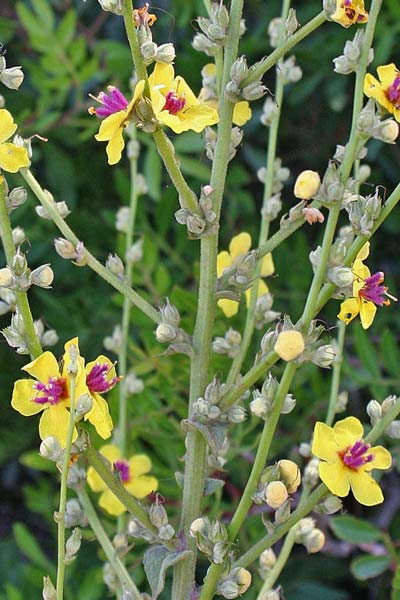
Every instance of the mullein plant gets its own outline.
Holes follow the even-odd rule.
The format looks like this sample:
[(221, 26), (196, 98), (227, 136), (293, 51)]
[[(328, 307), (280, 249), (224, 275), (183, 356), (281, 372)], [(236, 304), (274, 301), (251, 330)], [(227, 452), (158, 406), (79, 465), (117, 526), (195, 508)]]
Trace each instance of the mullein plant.
[[(388, 292), (382, 271), (371, 274), (365, 262), (374, 247), (373, 236), (400, 200), (400, 184), (382, 201), (378, 190), (368, 197), (361, 194), (368, 139), (376, 138), (392, 145), (398, 138), (400, 115), (400, 73), (394, 63), (377, 67), (378, 80), (368, 72), (381, 0), (372, 0), (367, 10), (362, 0), (325, 0), (322, 11), (301, 28), (288, 0), (283, 0), (281, 16), (271, 21), (269, 30), (272, 52), (252, 66), (238, 50), (245, 27), (242, 0), (232, 0), (229, 5), (205, 1), (206, 16), (199, 16), (193, 47), (207, 56), (198, 90), (192, 90), (179, 73), (179, 60), (171, 43), (157, 43), (157, 19), (147, 5), (133, 8), (131, 0), (99, 0), (101, 9), (117, 14), (124, 22), (134, 68), (132, 91), (111, 86), (93, 97), (97, 103), (88, 111), (100, 121), (96, 141), (105, 143), (109, 168), (123, 160), (126, 146), (132, 184), (130, 204), (118, 212), (117, 228), (125, 237), (125, 257), (111, 255), (103, 266), (67, 224), (68, 207), (40, 185), (31, 170), (32, 140), (21, 137), (8, 109), (0, 108), (0, 228), (7, 263), (0, 271), (1, 311), (12, 311), (11, 325), (2, 331), (9, 345), (32, 359), (23, 369), (32, 377), (16, 380), (10, 404), (22, 415), (38, 418), (41, 456), (55, 462), (61, 474), (59, 510), (55, 514), (58, 530), (58, 565), (56, 582), (44, 576), (43, 599), (63, 600), (66, 567), (79, 555), (82, 527), (90, 526), (106, 557), (102, 575), (111, 595), (126, 599), (157, 598), (163, 591), (166, 578), (171, 578), (172, 600), (208, 600), (214, 597), (237, 598), (253, 586), (259, 600), (280, 598), (279, 576), (295, 544), (302, 544), (310, 554), (323, 550), (325, 535), (316, 525), (316, 513), (333, 514), (342, 508), (342, 498), (352, 493), (358, 502), (368, 507), (384, 502), (381, 484), (374, 478), (375, 470), (388, 470), (393, 462), (389, 450), (375, 442), (384, 434), (397, 438), (400, 400), (392, 395), (381, 405), (375, 400), (367, 407), (372, 426), (365, 436), (362, 421), (350, 415), (334, 423), (335, 414), (347, 410), (343, 392), (339, 394), (340, 368), (346, 327), (359, 315), (363, 329), (372, 328), (377, 309), (397, 300)], [(105, 355), (86, 364), (73, 331), (61, 358), (41, 347), (56, 335), (34, 321), (27, 298), (32, 284), (49, 290), (54, 276), (50, 264), (31, 270), (8, 215), (27, 199), (24, 187), (9, 189), (7, 174), (19, 172), (39, 202), (38, 215), (53, 221), (61, 235), (54, 240), (57, 254), (79, 267), (91, 268), (124, 296), (122, 322), (105, 341), (106, 348), (119, 356), (117, 366)], [(277, 155), (277, 135), (289, 84), (295, 84), (303, 74), (290, 53), (301, 40), (329, 20), (332, 36), (340, 25), (355, 32), (354, 40), (346, 42), (344, 54), (334, 60), (336, 73), (355, 74), (353, 117), (348, 141), (335, 150), (322, 177), (311, 167), (297, 175), (292, 194), (298, 201), (290, 210), (283, 209), (281, 192), (290, 174)], [(143, 390), (143, 383), (128, 366), (129, 316), (132, 303), (154, 324), (156, 339), (171, 353), (186, 353), (191, 365), (187, 418), (181, 423), (186, 433), (184, 471), (176, 478), (182, 489), (180, 520), (171, 524), (162, 500), (163, 487), (148, 455), (138, 453), (128, 437), (127, 399)], [(176, 226), (184, 225), (189, 239), (200, 247), (200, 277), (194, 330), (183, 330), (179, 310), (168, 300), (156, 308), (132, 287), (132, 270), (142, 257), (141, 238), (134, 240), (138, 200), (146, 185), (138, 170), (139, 147), (137, 129), (153, 140), (177, 193)], [(243, 127), (252, 116), (252, 103), (266, 96), (260, 122), (268, 128), (268, 148), (264, 165), (258, 175), (264, 186), (258, 241), (252, 241), (244, 222), (229, 243), (229, 251), (218, 239), (227, 172), (244, 137)], [(290, 392), (296, 372), (310, 361), (321, 368), (333, 367), (332, 387), (325, 420), (307, 431), (310, 442), (301, 446), (298, 462), (275, 456), (273, 444), (281, 416), (296, 411), (296, 400)], [(311, 226), (323, 228), (323, 243), (310, 253), (313, 275), (301, 315), (295, 322), (275, 306), (266, 279), (274, 274), (273, 254), (298, 228)], [(203, 514), (203, 497), (220, 489), (223, 481), (210, 476), (223, 469), (228, 481), (231, 467), (226, 459), (231, 431), (250, 414), (260, 422), (254, 459), (240, 498), (229, 514)], [(198, 190), (192, 190), (182, 174), (173, 144), (175, 136), (190, 130), (203, 135), (206, 153), (211, 162), (211, 178)], [(243, 554), (237, 549), (253, 502), (262, 507), (260, 539)], [(124, 562), (135, 540), (140, 538), (147, 581), (140, 590)], [(338, 303), (338, 339), (333, 341), (317, 317), (326, 302)], [(15, 91), (23, 81), (22, 67), (8, 68), (3, 58), (0, 64), (0, 80)], [(115, 537), (111, 541), (89, 491), (100, 492), (99, 509), (115, 518)], [(211, 378), (213, 352), (229, 357), (229, 373)], [(105, 395), (116, 386), (119, 396), (118, 427), (113, 424)], [(243, 370), (256, 329), (264, 333), (252, 368)], [(246, 322), (242, 331), (231, 329), (231, 320), (245, 297)], [(215, 337), (214, 323), (217, 315), (227, 320), (225, 337)], [(277, 73), (272, 96), (261, 79), (272, 68)], [(97, 450), (89, 438), (93, 427), (107, 443)], [(209, 562), (206, 574), (196, 577), (198, 560)], [(278, 558), (271, 546), (283, 539)], [(270, 225), (280, 217), (280, 222), (271, 236)], [(281, 379), (277, 379), (276, 363), (283, 367)], [(77, 495), (67, 500), (67, 486)], [(66, 541), (66, 528), (75, 527)]]

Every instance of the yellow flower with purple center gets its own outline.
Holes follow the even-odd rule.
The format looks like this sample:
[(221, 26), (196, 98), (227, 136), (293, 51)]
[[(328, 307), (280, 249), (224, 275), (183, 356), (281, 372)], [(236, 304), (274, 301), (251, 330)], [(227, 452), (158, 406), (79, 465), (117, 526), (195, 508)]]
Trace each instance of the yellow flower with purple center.
[(312, 449), (312, 453), (321, 460), (319, 464), (319, 474), (321, 479), (330, 491), (335, 495), (341, 497), (347, 496), (351, 489), (357, 501), (367, 506), (372, 506), (383, 502), (383, 495), (380, 487), (370, 474), (373, 469), (388, 469), (391, 465), (391, 453), (381, 446), (372, 447), (363, 440), (363, 427), (360, 421), (352, 416), (338, 422), (332, 427), (318, 421), (315, 426)]
[(174, 77), (174, 70), (171, 64), (156, 63), (155, 67), (149, 78), (151, 102), (154, 113), (157, 120), (170, 128), (176, 133), (181, 133), (185, 131), (192, 130), (199, 133), (207, 127), (218, 123), (218, 114), (215, 109), (200, 102), (186, 82), (181, 76)]
[(372, 276), (369, 269), (362, 261), (366, 259), (369, 253), (369, 242), (367, 242), (359, 252), (353, 264), (352, 271), (354, 276), (353, 289), (353, 297), (347, 299), (341, 303), (340, 311), (337, 317), (348, 325), (359, 313), (362, 326), (365, 330), (370, 327), (376, 314), (377, 306), (390, 305), (389, 298), (396, 301), (397, 299), (387, 293), (388, 288), (382, 285), (384, 278), (384, 273), (379, 271)]
[[(232, 238), (229, 247), (229, 251), (223, 251), (218, 254), (217, 261), (217, 274), (220, 278), (223, 273), (250, 251), (252, 242), (250, 234), (245, 231)], [(220, 299), (217, 303), (219, 307), (223, 310), (225, 316), (229, 318), (237, 314), (239, 307), (239, 302), (228, 299)], [(260, 277), (266, 277), (274, 273), (274, 266), (271, 253), (269, 253), (262, 259)], [(260, 279), (258, 285), (257, 298), (269, 292), (268, 288), (264, 281)], [(250, 288), (245, 291), (246, 302), (248, 307), (250, 299), (251, 291)]]
[(29, 158), (26, 148), (18, 147), (11, 142), (7, 142), (16, 131), (18, 126), (14, 123), (13, 118), (9, 111), (5, 109), (0, 109), (0, 169), (12, 173), (16, 173), (20, 168), (27, 167), (31, 164)]
[(122, 378), (116, 375), (115, 366), (107, 357), (100, 355), (96, 360), (91, 362), (86, 365), (86, 384), (92, 399), (93, 403), (92, 409), (83, 417), (94, 425), (99, 435), (104, 439), (108, 438), (111, 434), (113, 427), (113, 423), (109, 411), (108, 404), (101, 394), (106, 393), (112, 389)]
[(367, 22), (369, 15), (365, 8), (363, 0), (337, 0), (337, 4), (335, 12), (330, 17), (331, 20), (337, 22), (346, 28), (347, 28), (356, 23), (361, 24)]
[(390, 113), (394, 115), (395, 119), (400, 122), (400, 73), (395, 64), (390, 64), (381, 66), (377, 68), (378, 80), (370, 74), (366, 74), (364, 81), (364, 93), (368, 98), (372, 98)]
[(144, 81), (140, 80), (136, 85), (133, 97), (129, 103), (125, 97), (119, 89), (113, 86), (108, 86), (108, 95), (104, 92), (100, 92), (98, 96), (93, 98), (101, 105), (98, 108), (90, 107), (88, 112), (104, 119), (101, 124), (98, 132), (95, 136), (96, 141), (104, 141), (108, 142), (106, 148), (108, 159), (110, 166), (119, 162), (125, 145), (123, 135), (123, 131), (129, 122), (131, 113), (134, 106), (141, 96), (144, 89)]
[[(137, 454), (132, 456), (127, 460), (121, 457), (121, 453), (117, 446), (109, 444), (104, 446), (100, 449), (100, 453), (111, 463), (111, 467), (115, 474), (119, 475), (122, 484), (131, 495), (139, 499), (141, 499), (158, 489), (158, 482), (155, 477), (147, 475), (153, 466), (150, 459), (146, 454)], [(125, 512), (127, 509), (111, 491), (92, 467), (89, 467), (87, 478), (89, 484), (92, 490), (96, 492), (102, 492), (99, 501), (99, 505), (107, 511), (110, 515), (118, 516)]]

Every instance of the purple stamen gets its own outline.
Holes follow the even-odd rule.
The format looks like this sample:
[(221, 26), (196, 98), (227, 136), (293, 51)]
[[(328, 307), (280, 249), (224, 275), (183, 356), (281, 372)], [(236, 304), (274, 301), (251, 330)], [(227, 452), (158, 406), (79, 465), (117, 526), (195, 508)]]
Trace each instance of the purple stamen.
[(386, 93), (387, 93), (388, 98), (394, 105), (396, 109), (400, 109), (400, 75), (397, 75), (392, 84), (388, 89)]
[(371, 462), (374, 458), (374, 454), (366, 454), (370, 447), (370, 445), (366, 443), (362, 439), (357, 441), (356, 441), (354, 445), (343, 450), (338, 453), (344, 465), (353, 470), (357, 470), (365, 464)]
[(101, 393), (108, 392), (121, 379), (118, 377), (114, 377), (108, 381), (107, 376), (111, 367), (105, 363), (101, 364), (99, 363), (95, 363), (90, 371), (87, 375), (86, 380), (86, 384), (91, 392), (96, 393)]
[(378, 272), (364, 280), (364, 285), (358, 292), (359, 296), (379, 306), (391, 304), (389, 303), (391, 302), (384, 297), (387, 295), (387, 287), (381, 285), (384, 280), (384, 272)]
[(113, 86), (108, 86), (108, 95), (104, 92), (100, 92), (97, 98), (93, 98), (103, 106), (96, 108), (91, 107), (89, 110), (90, 114), (96, 114), (96, 116), (100, 118), (104, 118), (122, 110), (125, 110), (129, 103), (119, 89)]
[(46, 404), (55, 405), (67, 397), (66, 379), (53, 377), (49, 379), (47, 384), (45, 384), (37, 381), (34, 385), (34, 389), (41, 394), (33, 398), (33, 402), (40, 404)]
[(166, 100), (164, 105), (163, 110), (167, 110), (171, 114), (175, 114), (181, 110), (185, 105), (186, 101), (183, 96), (179, 96), (172, 90), (166, 94)]
[(130, 472), (129, 465), (127, 461), (121, 459), (114, 462), (114, 466), (117, 471), (119, 471), (121, 480), (124, 484), (125, 483), (129, 482), (130, 478)]

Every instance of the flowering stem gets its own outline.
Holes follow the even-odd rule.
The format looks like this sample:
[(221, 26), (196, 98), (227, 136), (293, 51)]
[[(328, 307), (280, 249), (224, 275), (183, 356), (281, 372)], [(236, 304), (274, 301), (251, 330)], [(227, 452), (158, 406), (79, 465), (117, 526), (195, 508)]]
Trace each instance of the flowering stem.
[(326, 17), (323, 10), (322, 11), (286, 40), (281, 46), (277, 48), (268, 56), (251, 67), (250, 72), (246, 79), (242, 83), (242, 87), (258, 80), (270, 69), (275, 65), (282, 56), (326, 21)]
[[(87, 260), (87, 265), (101, 277), (126, 297), (149, 318), (157, 324), (160, 318), (158, 311), (155, 309), (143, 298), (122, 280), (112, 273), (93, 256), (90, 252), (85, 249), (85, 257)], [(39, 201), (49, 214), (53, 221), (65, 238), (76, 246), (80, 242), (78, 238), (57, 210), (53, 203), (46, 195), (44, 191), (29, 169), (21, 169), (21, 173), (27, 183)]]
[(71, 354), (70, 365), (68, 369), (69, 385), (69, 395), (70, 399), (69, 412), (70, 415), (66, 441), (65, 451), (62, 465), (59, 507), (57, 516), (58, 530), (58, 556), (57, 571), (56, 600), (63, 600), (65, 567), (65, 511), (67, 495), (67, 481), (71, 451), (71, 447), (74, 433), (75, 425), (76, 395), (76, 380), (78, 367), (77, 358), (72, 356), (72, 350), (73, 346), (71, 346)]
[[(18, 310), (19, 314), (22, 316), (28, 349), (32, 359), (37, 358), (42, 352), (42, 348), (34, 327), (33, 319), (26, 291), (15, 291)], [(12, 230), (6, 203), (5, 191), (3, 185), (1, 175), (0, 178), (0, 228), (1, 238), (6, 258), (7, 263), (10, 267), (16, 251), (12, 236)]]
[(327, 425), (331, 426), (333, 422), (336, 413), (338, 396), (340, 381), (341, 371), (343, 360), (343, 352), (346, 328), (346, 324), (340, 320), (338, 322), (338, 332), (336, 348), (336, 356), (332, 366), (332, 376), (329, 401), (327, 415), (325, 421)]
[(131, 594), (133, 599), (138, 600), (142, 598), (141, 594), (129, 575), (125, 566), (117, 555), (114, 547), (110, 541), (105, 531), (89, 497), (85, 489), (78, 489), (77, 493), (80, 503), (89, 522), (89, 524), (106, 555), (108, 561), (118, 577), (123, 589)]
[(129, 43), (134, 64), (137, 76), (139, 80), (144, 80), (148, 87), (148, 77), (146, 68), (141, 55), (138, 37), (134, 22), (132, 0), (124, 0), (123, 12), (123, 16), (127, 37)]
[(375, 443), (378, 438), (383, 434), (385, 430), (395, 418), (399, 415), (400, 411), (400, 397), (389, 410), (385, 414), (374, 426), (369, 433), (365, 438), (366, 442), (371, 444)]
[(257, 597), (257, 600), (262, 600), (265, 598), (264, 594), (271, 590), (282, 571), (289, 557), (295, 542), (297, 527), (293, 526), (289, 531), (286, 537), (278, 557), (274, 565), (268, 574)]

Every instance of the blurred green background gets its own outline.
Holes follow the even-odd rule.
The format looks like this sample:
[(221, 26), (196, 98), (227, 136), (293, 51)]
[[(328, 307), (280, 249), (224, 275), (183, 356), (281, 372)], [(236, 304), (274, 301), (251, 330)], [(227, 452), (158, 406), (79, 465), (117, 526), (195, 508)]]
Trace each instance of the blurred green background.
[[(33, 172), (57, 200), (65, 200), (72, 212), (67, 220), (80, 239), (103, 262), (110, 251), (123, 254), (123, 236), (115, 230), (115, 213), (129, 198), (129, 173), (126, 157), (115, 168), (107, 165), (104, 145), (93, 140), (99, 122), (88, 115), (89, 97), (112, 82), (128, 94), (132, 65), (121, 18), (102, 11), (95, 0), (2, 0), (0, 10), (0, 41), (5, 45), (8, 66), (22, 64), (27, 77), (19, 92), (0, 89), (25, 138), (36, 133), (48, 138), (48, 143), (34, 141)], [(4, 340), (0, 345), (2, 408), (0, 450), (0, 600), (40, 598), (42, 575), (53, 572), (56, 561), (55, 525), (52, 515), (58, 503), (56, 469), (37, 460), (37, 419), (25, 419), (10, 408), (12, 386), (27, 358), (14, 354)], [(322, 173), (337, 144), (346, 143), (351, 115), (353, 77), (334, 74), (332, 61), (355, 32), (328, 22), (294, 51), (304, 74), (302, 81), (286, 88), (278, 154), (293, 174), (283, 194), (285, 212), (294, 204), (291, 186), (298, 173), (307, 167)], [(189, 364), (185, 356), (161, 357), (162, 347), (154, 340), (153, 325), (134, 308), (131, 322), (130, 365), (145, 382), (145, 391), (130, 401), (130, 445), (133, 452), (146, 451), (151, 457), (172, 522), (176, 525), (178, 490), (173, 473), (182, 469), (184, 446), (180, 421), (186, 414)], [(30, 194), (28, 202), (12, 214), (12, 225), (24, 227), (29, 243), (28, 258), (31, 268), (50, 261), (56, 274), (52, 291), (33, 289), (29, 295), (34, 316), (57, 330), (60, 340), (54, 351), (60, 355), (65, 341), (78, 334), (82, 353), (90, 361), (103, 351), (102, 340), (120, 320), (121, 297), (87, 268), (80, 269), (56, 256), (52, 240), (59, 235), (52, 223), (36, 217), (34, 197)], [(183, 327), (192, 332), (196, 305), (198, 242), (186, 240), (185, 230), (172, 217), (178, 201), (149, 137), (138, 135), (143, 146), (138, 165), (148, 182), (149, 192), (140, 198), (135, 239), (144, 238), (144, 259), (134, 270), (134, 284), (156, 307), (167, 295), (181, 312)], [(366, 421), (365, 404), (372, 397), (381, 400), (399, 389), (400, 353), (398, 349), (400, 319), (396, 305), (381, 310), (367, 336), (355, 322), (347, 333), (343, 388), (349, 391), (349, 412)], [(321, 518), (320, 526), (327, 531), (327, 548), (317, 556), (307, 557), (303, 548), (297, 548), (281, 578), (287, 600), (312, 599), (389, 598), (391, 572), (363, 583), (350, 575), (349, 560), (361, 554), (357, 547), (338, 541)], [(230, 168), (222, 220), (221, 249), (227, 249), (231, 235), (247, 229), (257, 239), (262, 190), (255, 171), (265, 163), (267, 129), (260, 126), (261, 101), (253, 104), (253, 119), (245, 127), (244, 142)], [(198, 93), (201, 85), (200, 69), (211, 59), (193, 50), (190, 43), (197, 28), (195, 18), (204, 12), (202, 0), (159, 0), (150, 10), (158, 15), (152, 34), (157, 44), (172, 41), (177, 48), (176, 69)], [(307, 254), (319, 243), (320, 229), (307, 227), (297, 233), (274, 253), (276, 275), (268, 282), (275, 299), (274, 309), (299, 317), (312, 273)], [(283, 420), (274, 449), (274, 457), (290, 456), (299, 461), (298, 444), (309, 439), (314, 421), (325, 414), (330, 374), (308, 365), (298, 373), (292, 391), (298, 401), (295, 411)], [(229, 484), (220, 498), (211, 497), (207, 505), (229, 516), (247, 477), (260, 423), (251, 419), (233, 430), (228, 458)], [(108, 597), (101, 576), (101, 552), (88, 531), (78, 559), (68, 568), (66, 599), (95, 600)], [(270, 19), (280, 14), (278, 0), (244, 2), (247, 31), (239, 49), (252, 64), (270, 51), (266, 32)], [(398, 248), (399, 215), (397, 210), (374, 239), (370, 260), (371, 271), (384, 269), (392, 293), (398, 296), (400, 271)], [(378, 24), (373, 66), (399, 61), (400, 8), (398, 0), (386, 0)], [(205, 155), (203, 136), (189, 133), (173, 137), (184, 174), (196, 191), (208, 181), (210, 164)], [(399, 478), (396, 470), (384, 478), (385, 504), (371, 512), (346, 499), (345, 506), (355, 514), (374, 521), (399, 540)], [(383, 185), (388, 195), (399, 180), (400, 147), (372, 141), (367, 159), (372, 168), (371, 183)], [(259, 515), (249, 519), (237, 550), (241, 554), (260, 536)], [(319, 0), (293, 2), (301, 25), (322, 9)], [(238, 315), (227, 323), (220, 310), (214, 334), (222, 336), (229, 325), (241, 330), (245, 313), (243, 305)], [(332, 300), (320, 316), (334, 335), (338, 301)], [(144, 580), (138, 563), (141, 545), (132, 552), (132, 565), (138, 585)], [(214, 354), (213, 370), (226, 374), (230, 361)], [(110, 393), (112, 413), (116, 416), (117, 395)], [(273, 91), (274, 76), (272, 70), (264, 80)], [(0, 328), (8, 327), (10, 314), (0, 317)], [(19, 176), (8, 177), (10, 185), (23, 185)], [(111, 536), (114, 530), (113, 520), (103, 517)], [(255, 591), (248, 591), (245, 598), (255, 598)], [(254, 348), (262, 333), (256, 332)]]

